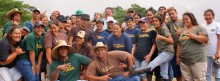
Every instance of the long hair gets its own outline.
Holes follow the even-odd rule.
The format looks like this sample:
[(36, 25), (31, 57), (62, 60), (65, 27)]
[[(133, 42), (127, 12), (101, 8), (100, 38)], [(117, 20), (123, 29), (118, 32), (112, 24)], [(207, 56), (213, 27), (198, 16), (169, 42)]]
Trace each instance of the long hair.
[(10, 53), (15, 50), (15, 49), (12, 43), (12, 38), (9, 36), (13, 34), (11, 33), (13, 33), (15, 29), (21, 29), (17, 26), (12, 26), (7, 33), (6, 38), (7, 38), (10, 45), (9, 49), (10, 47)]
[(182, 15), (185, 16), (186, 15), (187, 16), (191, 19), (192, 25), (199, 25), (193, 13), (189, 12), (186, 12)]

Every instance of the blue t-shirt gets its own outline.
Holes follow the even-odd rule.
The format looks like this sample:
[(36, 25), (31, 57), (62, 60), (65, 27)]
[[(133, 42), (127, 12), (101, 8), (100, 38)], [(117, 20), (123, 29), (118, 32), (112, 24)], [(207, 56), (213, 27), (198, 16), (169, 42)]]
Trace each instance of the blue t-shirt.
[(103, 31), (101, 32), (97, 32), (97, 37), (94, 35), (96, 32), (91, 33), (89, 37), (89, 40), (92, 41), (92, 46), (95, 46), (97, 42), (104, 42), (102, 43), (106, 44), (107, 39), (109, 35), (107, 32)]
[(125, 31), (130, 37), (132, 39), (132, 43), (134, 43), (134, 39), (137, 34), (139, 31), (139, 29), (135, 28), (134, 28), (131, 30), (128, 29), (128, 27)]
[(132, 47), (132, 41), (128, 34), (126, 33), (122, 33), (120, 37), (118, 38), (116, 38), (113, 34), (109, 35), (108, 40), (107, 38), (107, 43), (108, 49), (109, 51), (118, 50), (125, 51), (129, 53), (131, 53)]

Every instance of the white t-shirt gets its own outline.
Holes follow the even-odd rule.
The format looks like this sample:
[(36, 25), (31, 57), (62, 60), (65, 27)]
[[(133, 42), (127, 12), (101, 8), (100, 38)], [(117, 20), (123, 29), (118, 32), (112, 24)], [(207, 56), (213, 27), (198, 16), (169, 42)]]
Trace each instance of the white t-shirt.
[(207, 23), (202, 24), (201, 26), (204, 27), (208, 34), (208, 38), (209, 38), (208, 44), (206, 44), (206, 48), (207, 56), (214, 56), (216, 54), (217, 48), (218, 39), (217, 35), (220, 35), (220, 23), (216, 22), (213, 21), (211, 24), (207, 25)]

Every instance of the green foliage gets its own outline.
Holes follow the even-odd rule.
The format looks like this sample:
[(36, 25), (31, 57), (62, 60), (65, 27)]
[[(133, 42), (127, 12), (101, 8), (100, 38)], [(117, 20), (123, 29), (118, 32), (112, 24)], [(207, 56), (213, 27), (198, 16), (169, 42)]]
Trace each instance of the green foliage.
[(1, 39), (3, 34), (1, 28), (0, 31), (0, 39)]
[(21, 18), (21, 23), (20, 25), (24, 23), (22, 22), (24, 22), (31, 19), (31, 12), (34, 8), (35, 7), (28, 5), (30, 4), (25, 4), (21, 1), (9, 0), (0, 0), (0, 28), (1, 28), (3, 27), (5, 23), (9, 21), (10, 20), (5, 18), (6, 13), (13, 9), (14, 8), (19, 8), (17, 9), (23, 12)]
[[(112, 7), (113, 9), (113, 17), (120, 23), (124, 22), (124, 19), (127, 14), (127, 9), (123, 9), (122, 7), (118, 6), (116, 7)], [(140, 5), (133, 3), (135, 4), (131, 4), (131, 8), (135, 9), (133, 10), (135, 11), (143, 16), (145, 15), (146, 9), (145, 8), (140, 6)]]

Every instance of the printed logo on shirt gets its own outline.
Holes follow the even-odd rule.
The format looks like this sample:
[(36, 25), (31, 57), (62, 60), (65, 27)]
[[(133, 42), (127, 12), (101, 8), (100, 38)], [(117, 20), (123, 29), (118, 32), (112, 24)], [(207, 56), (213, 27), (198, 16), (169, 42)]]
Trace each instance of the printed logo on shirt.
[(105, 37), (100, 36), (96, 36), (99, 38), (97, 39), (103, 39)]
[(66, 67), (68, 68), (67, 69), (62, 71), (63, 72), (68, 72), (74, 70), (74, 67), (70, 65)]
[(180, 37), (179, 40), (180, 41), (184, 41), (189, 39), (189, 37), (184, 35), (185, 36)]
[(149, 35), (147, 34), (139, 34), (140, 39), (141, 38), (145, 37), (149, 37)]
[(215, 32), (215, 29), (211, 29), (211, 32)]
[(121, 44), (113, 44), (113, 47), (116, 48), (124, 48), (125, 46)]
[(130, 38), (135, 37), (133, 34), (129, 34), (129, 36), (132, 37)]
[(103, 73), (108, 73), (112, 68), (113, 70), (113, 66), (107, 66), (101, 69), (102, 74)]
[(42, 48), (42, 45), (38, 44), (36, 44), (36, 48)]

